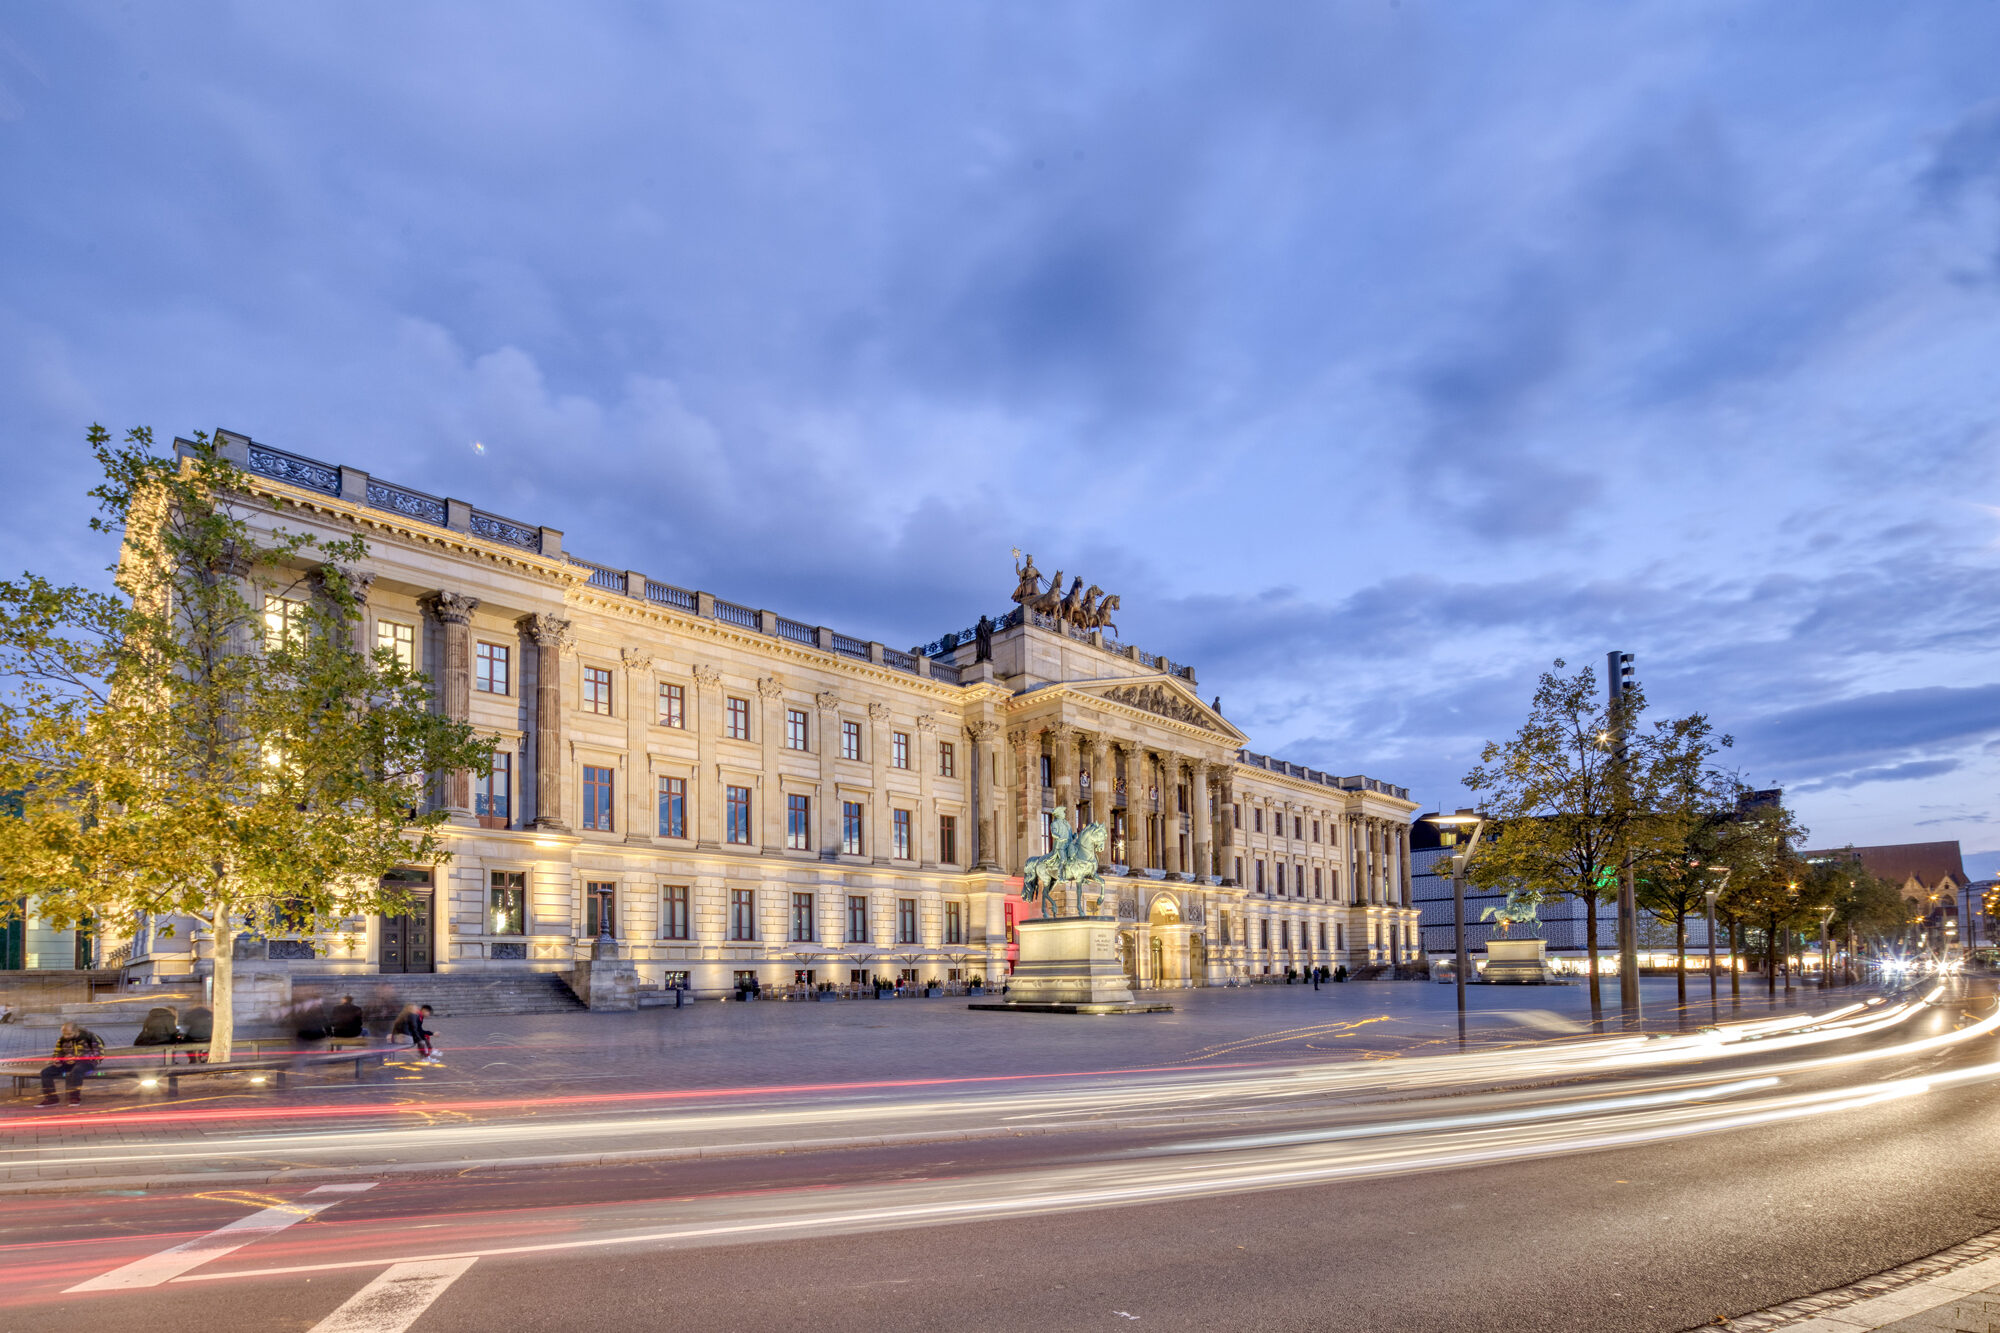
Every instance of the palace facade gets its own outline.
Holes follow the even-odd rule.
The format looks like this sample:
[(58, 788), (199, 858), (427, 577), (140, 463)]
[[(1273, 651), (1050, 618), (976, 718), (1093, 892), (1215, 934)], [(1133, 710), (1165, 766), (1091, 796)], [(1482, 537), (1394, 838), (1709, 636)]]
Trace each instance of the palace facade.
[[(449, 861), (403, 874), (413, 910), (250, 946), (299, 972), (572, 970), (610, 936), (646, 984), (720, 994), (746, 984), (1002, 979), (1010, 967), (1014, 923), (1036, 913), (1019, 895), (1023, 860), (1042, 851), (1056, 811), (1109, 827), (1104, 902), (1120, 919), (1120, 947), (1135, 984), (1146, 989), (1220, 984), (1345, 963), (1349, 968), (1414, 958), (1420, 947), (1411, 895), (1408, 792), (1370, 777), (1336, 777), (1252, 752), (1247, 737), (1197, 694), (1194, 669), (1120, 644), (1104, 628), (1084, 629), (1046, 598), (910, 653), (567, 554), (562, 534), (222, 433), (221, 449), (249, 478), (243, 505), (255, 524), (367, 540), (365, 644), (395, 652), (433, 677), (439, 708), (499, 741), (494, 776), (446, 775)], [(126, 967), (162, 978), (201, 970), (206, 941), (182, 931), (139, 930)]]

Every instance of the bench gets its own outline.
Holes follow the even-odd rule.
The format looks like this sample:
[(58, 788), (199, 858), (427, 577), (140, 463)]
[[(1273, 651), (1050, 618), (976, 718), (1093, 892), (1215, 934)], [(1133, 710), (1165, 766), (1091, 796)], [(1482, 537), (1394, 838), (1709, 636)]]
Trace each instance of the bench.
[[(381, 1067), (390, 1048), (359, 1042), (321, 1052), (272, 1056), (263, 1054), (263, 1047), (289, 1045), (279, 1039), (269, 1038), (242, 1043), (253, 1047), (250, 1058), (221, 1063), (173, 1063), (172, 1055), (181, 1048), (167, 1047), (106, 1048), (104, 1061), (89, 1074), (88, 1080), (137, 1079), (143, 1088), (165, 1084), (168, 1097), (176, 1097), (182, 1079), (241, 1073), (265, 1076), (278, 1087), (285, 1087), (289, 1073), (352, 1063), (356, 1082), (362, 1081), (369, 1067)], [(0, 1060), (0, 1073), (12, 1079), (15, 1096), (40, 1089), (40, 1071), (52, 1061), (50, 1055)], [(156, 1063), (143, 1057), (165, 1055)]]

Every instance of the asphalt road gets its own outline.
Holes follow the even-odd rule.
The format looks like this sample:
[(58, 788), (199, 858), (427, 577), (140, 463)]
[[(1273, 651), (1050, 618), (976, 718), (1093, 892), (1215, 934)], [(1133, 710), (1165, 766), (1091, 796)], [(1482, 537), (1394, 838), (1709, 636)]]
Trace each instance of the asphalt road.
[(1052, 1134), (584, 1168), (344, 1177), (334, 1185), (19, 1196), (0, 1202), (0, 1330), (143, 1326), (150, 1330), (571, 1328), (587, 1323), (666, 1328), (1267, 1328), (1680, 1330), (1857, 1279), (2000, 1226), (2000, 1144), (1992, 1069), (2000, 1044), (1990, 1028), (1948, 1045), (1908, 1049), (1968, 1027), (1967, 1007), (1952, 997), (1889, 1028), (1786, 1048), (1783, 1037), (1662, 1064), (1645, 1063), (1666, 1047), (1628, 1044), (1613, 1062), (1504, 1093), (1449, 1080), (1384, 1099), (1315, 1085), (1273, 1096), (1267, 1069), (1212, 1124), (1173, 1115)]

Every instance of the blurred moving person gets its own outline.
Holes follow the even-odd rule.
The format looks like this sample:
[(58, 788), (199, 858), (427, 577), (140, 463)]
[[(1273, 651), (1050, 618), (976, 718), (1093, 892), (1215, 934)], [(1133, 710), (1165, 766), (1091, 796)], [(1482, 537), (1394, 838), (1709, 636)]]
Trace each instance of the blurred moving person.
[(135, 1046), (172, 1045), (180, 1041), (179, 1016), (173, 1008), (161, 1006), (150, 1009), (138, 1034), (132, 1039)]
[(347, 995), (327, 1013), (327, 1033), (333, 1040), (355, 1040), (365, 1037), (366, 1016), (361, 1007), (356, 1004), (352, 995)]
[(395, 1034), (409, 1037), (422, 1063), (442, 1063), (435, 1053), (431, 1039), (434, 1034), (424, 1025), (433, 1013), (430, 1005), (407, 1005), (396, 1022)]

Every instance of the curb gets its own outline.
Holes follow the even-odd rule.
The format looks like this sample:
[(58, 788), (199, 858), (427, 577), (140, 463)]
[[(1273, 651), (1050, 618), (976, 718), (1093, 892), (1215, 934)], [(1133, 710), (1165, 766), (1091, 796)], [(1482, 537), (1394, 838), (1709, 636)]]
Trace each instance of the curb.
[[(1851, 1333), (1880, 1328), (1945, 1303), (1968, 1296), (2000, 1282), (2000, 1229), (1850, 1284), (1730, 1318), (1722, 1316), (1697, 1328), (1721, 1328), (1745, 1333), (1792, 1329), (1800, 1333)], [(1976, 1281), (1952, 1281), (1954, 1277), (1974, 1267), (1985, 1268)]]

